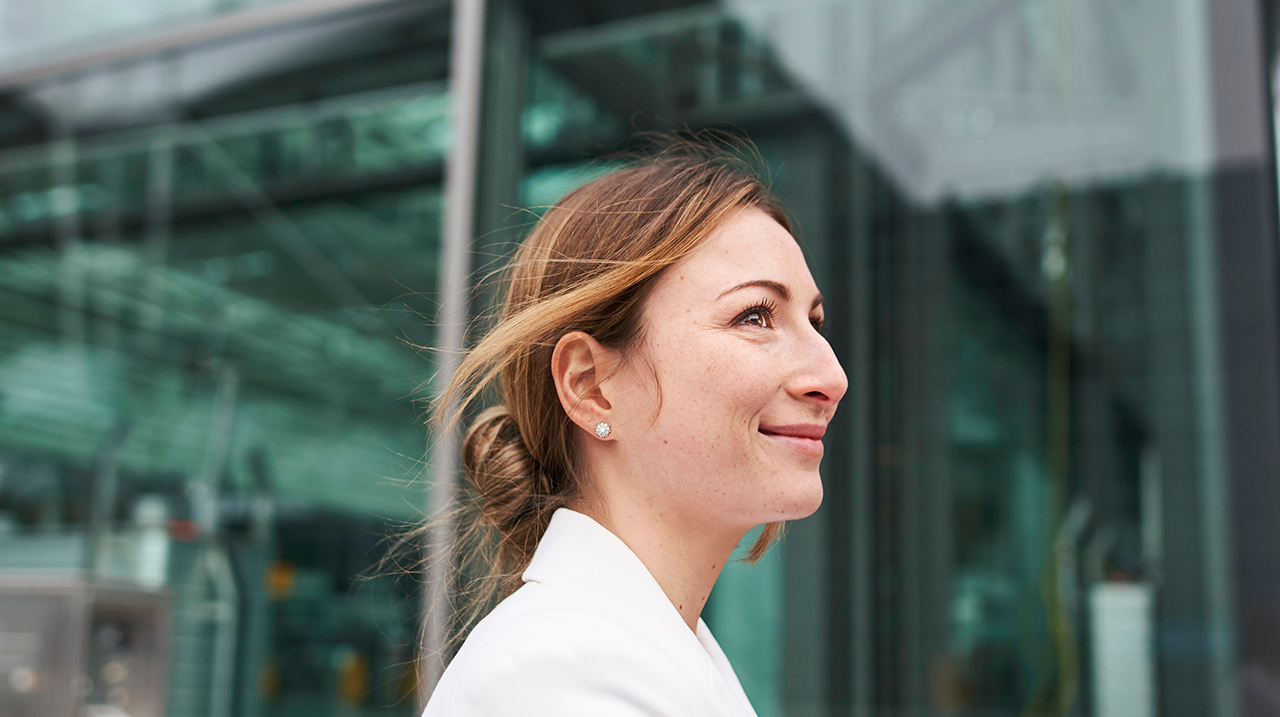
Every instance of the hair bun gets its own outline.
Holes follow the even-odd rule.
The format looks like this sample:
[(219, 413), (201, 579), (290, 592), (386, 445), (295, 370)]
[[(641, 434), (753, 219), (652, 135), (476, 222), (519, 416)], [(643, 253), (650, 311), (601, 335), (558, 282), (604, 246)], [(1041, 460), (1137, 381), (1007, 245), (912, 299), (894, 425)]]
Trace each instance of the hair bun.
[(504, 405), (498, 405), (485, 410), (473, 422), (465, 437), (463, 449), (463, 467), (475, 493), (483, 516), (501, 535), (503, 547), (500, 551), (499, 559), (505, 569), (519, 569), (531, 556), (553, 510), (560, 502), (550, 500), (537, 489), (537, 466), (527, 446), (517, 423)]

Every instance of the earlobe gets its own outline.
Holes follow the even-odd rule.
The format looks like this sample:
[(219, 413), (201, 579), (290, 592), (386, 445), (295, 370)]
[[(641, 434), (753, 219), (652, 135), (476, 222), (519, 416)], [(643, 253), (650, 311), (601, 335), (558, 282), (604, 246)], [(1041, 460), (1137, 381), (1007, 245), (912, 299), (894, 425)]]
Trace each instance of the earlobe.
[(608, 436), (608, 429), (601, 435), (601, 425), (608, 426), (612, 408), (601, 385), (607, 378), (616, 360), (616, 351), (605, 347), (585, 332), (575, 331), (562, 336), (553, 350), (551, 361), (551, 371), (561, 405), (572, 420), (585, 430), (593, 432), (602, 440)]

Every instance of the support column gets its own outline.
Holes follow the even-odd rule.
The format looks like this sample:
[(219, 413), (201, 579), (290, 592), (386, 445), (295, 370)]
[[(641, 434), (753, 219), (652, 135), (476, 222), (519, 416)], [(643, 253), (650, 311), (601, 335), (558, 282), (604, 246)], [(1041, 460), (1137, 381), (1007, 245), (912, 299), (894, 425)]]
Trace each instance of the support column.
[[(445, 178), (445, 213), (440, 283), (441, 301), (435, 345), (438, 357), (432, 390), (438, 397), (448, 383), (471, 339), (470, 328), (488, 328), (489, 321), (472, 322), (473, 317), (491, 317), (498, 292), (493, 280), (524, 234), (516, 229), (528, 223), (527, 215), (521, 214), (519, 189), (524, 167), (521, 127), (529, 55), (530, 33), (519, 0), (455, 0), (450, 70), (455, 142), (449, 155)], [(436, 435), (431, 458), (430, 515), (435, 522), (429, 536), (423, 683), (428, 697), (456, 647), (448, 642), (453, 621), (454, 539), (458, 527), (449, 519), (458, 489), (460, 426), (446, 435)]]
[(1214, 243), (1194, 259), (1193, 292), (1210, 299), (1194, 317), (1197, 347), (1208, 346), (1197, 373), (1205, 378), (1199, 410), (1206, 441), (1220, 444), (1220, 480), (1206, 472), (1204, 490), (1211, 658), (1215, 661), (1215, 714), (1260, 717), (1280, 714), (1276, 696), (1280, 686), (1280, 546), (1276, 533), (1280, 520), (1280, 324), (1280, 261), (1277, 256), (1276, 162), (1273, 143), (1274, 108), (1270, 106), (1261, 2), (1254, 0), (1208, 0), (1207, 12), (1212, 78), (1214, 161), (1211, 201)]
[[(457, 0), (453, 3), (450, 88), (453, 113), (453, 143), (446, 162), (440, 281), (440, 308), (436, 320), (436, 361), (432, 384), (432, 396), (441, 396), (460, 362), (466, 335), (470, 289), (470, 254), (474, 237), (485, 16), (485, 0)], [(428, 503), (431, 526), (427, 536), (424, 639), (421, 680), (424, 698), (429, 698), (445, 668), (452, 613), (453, 556), (455, 527), (450, 515), (453, 510), (459, 464), (459, 430), (455, 427), (433, 436)]]

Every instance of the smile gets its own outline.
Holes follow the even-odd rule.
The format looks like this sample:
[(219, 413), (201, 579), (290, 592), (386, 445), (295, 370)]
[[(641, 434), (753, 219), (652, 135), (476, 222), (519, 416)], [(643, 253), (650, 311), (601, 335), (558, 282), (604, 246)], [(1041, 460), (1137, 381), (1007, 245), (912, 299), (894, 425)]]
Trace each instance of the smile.
[(825, 426), (818, 424), (797, 424), (773, 426), (760, 425), (758, 431), (772, 442), (806, 454), (821, 457), (824, 452), (824, 446), (821, 440), (825, 433)]

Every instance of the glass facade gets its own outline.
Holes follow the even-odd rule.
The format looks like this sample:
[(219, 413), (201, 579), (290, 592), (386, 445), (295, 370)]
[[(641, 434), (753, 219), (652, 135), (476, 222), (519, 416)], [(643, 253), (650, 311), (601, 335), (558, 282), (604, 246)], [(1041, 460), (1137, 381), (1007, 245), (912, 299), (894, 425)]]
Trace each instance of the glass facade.
[(20, 3), (0, 3), (0, 37), (26, 37), (25, 54), (0, 54), (0, 679), (0, 714), (74, 714), (72, 703), (113, 704), (131, 715), (414, 715), (423, 697), (416, 670), (423, 580), (379, 565), (391, 537), (427, 509), (428, 441), (419, 419), (433, 365), (431, 353), (443, 275), (441, 237), (449, 152), (471, 152), (477, 167), (472, 252), (475, 315), (491, 300), (482, 278), (528, 230), (528, 216), (603, 171), (644, 132), (703, 128), (751, 138), (798, 226), (852, 387), (828, 435), (825, 504), (758, 564), (727, 566), (705, 612), (760, 715), (1157, 715), (1280, 715), (1280, 380), (1272, 4), (1243, 0), (779, 1), (487, 0), (477, 144), (455, 147), (449, 4), (293, 1), (170, 6), (125, 2), (110, 41)]

